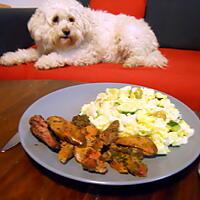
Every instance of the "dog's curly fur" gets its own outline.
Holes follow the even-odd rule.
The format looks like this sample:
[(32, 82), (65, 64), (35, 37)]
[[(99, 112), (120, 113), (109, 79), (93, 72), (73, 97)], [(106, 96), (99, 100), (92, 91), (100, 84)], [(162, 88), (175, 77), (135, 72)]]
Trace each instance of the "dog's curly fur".
[(33, 15), (28, 23), (28, 28), (32, 37), (35, 41), (37, 48), (20, 49), (15, 52), (8, 52), (2, 55), (0, 59), (0, 64), (9, 66), (11, 65), (35, 61), (35, 66), (40, 69), (47, 69), (61, 67), (68, 65), (81, 66), (95, 64), (101, 62), (121, 63), (124, 67), (147, 66), (156, 66), (161, 67), (166, 66), (167, 60), (160, 52), (158, 49), (159, 44), (153, 32), (146, 22), (142, 19), (136, 19), (135, 17), (122, 14), (116, 15), (101, 11), (95, 11), (89, 8), (83, 7), (80, 3), (75, 0), (48, 0), (40, 7), (39, 7)]

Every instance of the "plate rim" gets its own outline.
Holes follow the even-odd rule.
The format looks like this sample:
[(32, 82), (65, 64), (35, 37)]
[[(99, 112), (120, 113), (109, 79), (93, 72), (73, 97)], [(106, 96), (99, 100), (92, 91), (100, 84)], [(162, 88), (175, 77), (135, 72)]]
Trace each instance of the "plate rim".
[(101, 185), (105, 185), (109, 186), (110, 185), (114, 186), (131, 185), (135, 185), (148, 183), (158, 181), (169, 177), (174, 175), (188, 167), (190, 165), (199, 157), (200, 153), (200, 147), (199, 149), (192, 158), (187, 161), (182, 167), (167, 174), (162, 176), (158, 176), (146, 179), (135, 180), (131, 181), (121, 181), (117, 182), (113, 181), (104, 181), (92, 180), (87, 178), (83, 178), (71, 175), (72, 174), (67, 174), (64, 172), (58, 170), (53, 167), (50, 166), (36, 156), (31, 153), (31, 152), (26, 146), (23, 139), (22, 134), (20, 131), (22, 124), (23, 119), (26, 114), (32, 107), (33, 106), (42, 99), (46, 98), (50, 95), (52, 95), (58, 92), (58, 93), (64, 90), (75, 88), (85, 87), (88, 85), (118, 85), (118, 87), (128, 86), (129, 85), (133, 87), (142, 87), (150, 89), (152, 89), (166, 95), (171, 99), (176, 101), (183, 106), (193, 115), (196, 120), (200, 121), (200, 120), (196, 114), (191, 108), (175, 97), (172, 96), (166, 93), (156, 89), (154, 89), (150, 87), (128, 83), (105, 82), (103, 82), (97, 83), (99, 82), (95, 83), (83, 83), (76, 85), (69, 86), (62, 88), (56, 90), (38, 98), (31, 104), (28, 107), (21, 116), (18, 127), (20, 138), (21, 143), (23, 148), (28, 155), (35, 161), (40, 165), (46, 169), (65, 178), (67, 178), (78, 181), (88, 183)]

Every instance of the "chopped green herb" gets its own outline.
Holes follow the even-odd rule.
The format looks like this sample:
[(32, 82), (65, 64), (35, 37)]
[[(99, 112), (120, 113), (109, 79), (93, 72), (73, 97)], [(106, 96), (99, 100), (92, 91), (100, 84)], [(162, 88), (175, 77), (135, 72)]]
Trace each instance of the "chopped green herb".
[(128, 114), (132, 115), (136, 113), (136, 111), (130, 112), (132, 111), (120, 111), (121, 114), (129, 115)]
[(171, 120), (166, 124), (169, 126), (170, 130), (171, 131), (175, 132), (179, 130), (180, 129), (180, 125), (176, 122), (172, 120)]
[(171, 120), (166, 124), (172, 127), (178, 125), (178, 123), (172, 120)]

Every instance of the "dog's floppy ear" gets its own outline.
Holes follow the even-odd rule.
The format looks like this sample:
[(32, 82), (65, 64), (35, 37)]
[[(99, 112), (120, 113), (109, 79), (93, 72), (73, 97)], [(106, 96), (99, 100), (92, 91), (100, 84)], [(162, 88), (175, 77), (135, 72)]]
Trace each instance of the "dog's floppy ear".
[(33, 14), (28, 23), (28, 29), (30, 33), (32, 38), (37, 41), (41, 40), (41, 29), (40, 27), (45, 24), (46, 21), (44, 13), (39, 9), (38, 8), (34, 14)]

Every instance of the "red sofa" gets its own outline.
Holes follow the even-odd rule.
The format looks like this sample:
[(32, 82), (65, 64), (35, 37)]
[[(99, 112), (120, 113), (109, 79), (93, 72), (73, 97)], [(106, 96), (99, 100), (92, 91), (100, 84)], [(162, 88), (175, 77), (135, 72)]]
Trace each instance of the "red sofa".
[[(200, 88), (200, 51), (175, 49), (169, 48), (160, 48), (161, 52), (167, 57), (169, 62), (168, 65), (165, 69), (141, 67), (129, 69), (124, 68), (118, 64), (110, 64), (104, 63), (91, 66), (80, 67), (68, 66), (63, 68), (48, 70), (38, 70), (34, 68), (33, 63), (23, 64), (24, 65), (5, 67), (0, 65), (0, 80), (11, 80), (34, 79), (43, 79), (66, 80), (72, 80), (84, 82), (119, 82), (135, 84), (150, 87), (167, 93), (177, 98), (193, 109), (193, 110), (200, 111), (200, 93), (198, 88)], [(143, 18), (145, 14), (146, 0), (108, 0), (104, 1), (98, 0), (90, 0), (90, 6), (95, 9), (103, 9), (115, 13), (113, 14), (124, 13), (135, 16), (138, 18)]]

